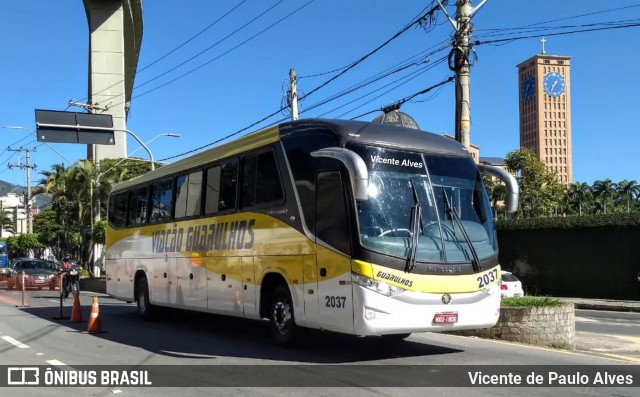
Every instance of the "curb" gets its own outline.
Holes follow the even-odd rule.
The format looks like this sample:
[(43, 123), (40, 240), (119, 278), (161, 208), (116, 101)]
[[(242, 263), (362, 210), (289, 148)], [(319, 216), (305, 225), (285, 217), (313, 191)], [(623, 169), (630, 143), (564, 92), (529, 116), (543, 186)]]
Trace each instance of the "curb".
[(593, 303), (574, 302), (575, 307), (576, 309), (593, 310), (616, 311), (623, 312), (640, 312), (640, 305), (636, 306), (630, 306), (618, 305), (614, 304), (612, 305)]

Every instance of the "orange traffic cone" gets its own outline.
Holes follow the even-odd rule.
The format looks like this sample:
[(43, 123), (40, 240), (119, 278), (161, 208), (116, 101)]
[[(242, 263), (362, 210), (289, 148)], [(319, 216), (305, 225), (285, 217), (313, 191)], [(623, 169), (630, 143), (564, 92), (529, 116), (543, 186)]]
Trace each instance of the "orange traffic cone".
[(102, 333), (101, 325), (99, 317), (99, 308), (97, 295), (93, 297), (93, 298), (87, 332), (90, 333)]
[(82, 322), (82, 313), (79, 298), (79, 293), (77, 290), (74, 295), (74, 302), (73, 304), (71, 318), (69, 322), (75, 323)]

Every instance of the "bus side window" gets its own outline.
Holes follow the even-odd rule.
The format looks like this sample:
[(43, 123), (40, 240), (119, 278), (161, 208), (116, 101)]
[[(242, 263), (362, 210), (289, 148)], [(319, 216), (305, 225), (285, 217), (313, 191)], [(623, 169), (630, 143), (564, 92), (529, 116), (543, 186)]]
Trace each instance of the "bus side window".
[(147, 221), (147, 211), (148, 195), (148, 191), (147, 186), (130, 192), (128, 209), (129, 208), (127, 224), (132, 226), (137, 225), (145, 224)]
[(108, 219), (111, 226), (117, 229), (126, 227), (127, 207), (127, 191), (115, 194), (110, 197), (109, 206)]
[(266, 151), (261, 153), (243, 158), (242, 175), (241, 208), (245, 208), (270, 204), (281, 204), (284, 198), (283, 190), (274, 153), (271, 151)]
[(205, 215), (214, 214), (220, 212), (228, 212), (235, 209), (236, 205), (236, 191), (237, 185), (238, 163), (237, 159), (231, 159), (223, 163), (213, 166), (206, 170), (205, 207)]
[(346, 254), (351, 254), (351, 249), (349, 227), (348, 214), (346, 205), (342, 179), (339, 171), (329, 171), (325, 172), (320, 172), (317, 177), (316, 194), (316, 234), (317, 238), (325, 242), (334, 248)]
[(174, 217), (177, 219), (187, 217), (197, 216), (200, 215), (200, 210), (202, 179), (202, 171), (199, 170), (188, 174), (179, 175), (176, 179), (176, 183), (175, 190), (176, 192)]
[(161, 222), (168, 221), (171, 215), (172, 199), (172, 179), (168, 179), (151, 184), (151, 213), (150, 222)]

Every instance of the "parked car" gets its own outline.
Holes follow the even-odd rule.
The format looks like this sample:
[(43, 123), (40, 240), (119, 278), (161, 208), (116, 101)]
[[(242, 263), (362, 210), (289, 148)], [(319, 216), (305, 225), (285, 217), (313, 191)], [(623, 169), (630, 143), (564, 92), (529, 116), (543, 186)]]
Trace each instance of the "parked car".
[(520, 297), (525, 295), (523, 290), (521, 281), (515, 276), (510, 272), (506, 271), (502, 271), (501, 277), (502, 277), (501, 289), (501, 293), (502, 297)]
[(23, 279), (25, 288), (36, 288), (40, 289), (47, 287), (52, 290), (59, 286), (59, 279), (57, 269), (53, 267), (47, 261), (31, 258), (20, 258), (14, 262), (7, 275), (7, 289), (22, 289)]

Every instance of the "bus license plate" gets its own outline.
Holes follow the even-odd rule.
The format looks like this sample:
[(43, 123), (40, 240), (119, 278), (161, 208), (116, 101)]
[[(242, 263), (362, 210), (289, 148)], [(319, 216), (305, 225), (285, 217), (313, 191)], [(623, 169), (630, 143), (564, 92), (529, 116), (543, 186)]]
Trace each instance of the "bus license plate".
[(458, 313), (456, 312), (449, 312), (445, 313), (437, 313), (435, 314), (432, 322), (435, 324), (440, 324), (444, 325), (449, 324), (453, 324), (458, 322)]

